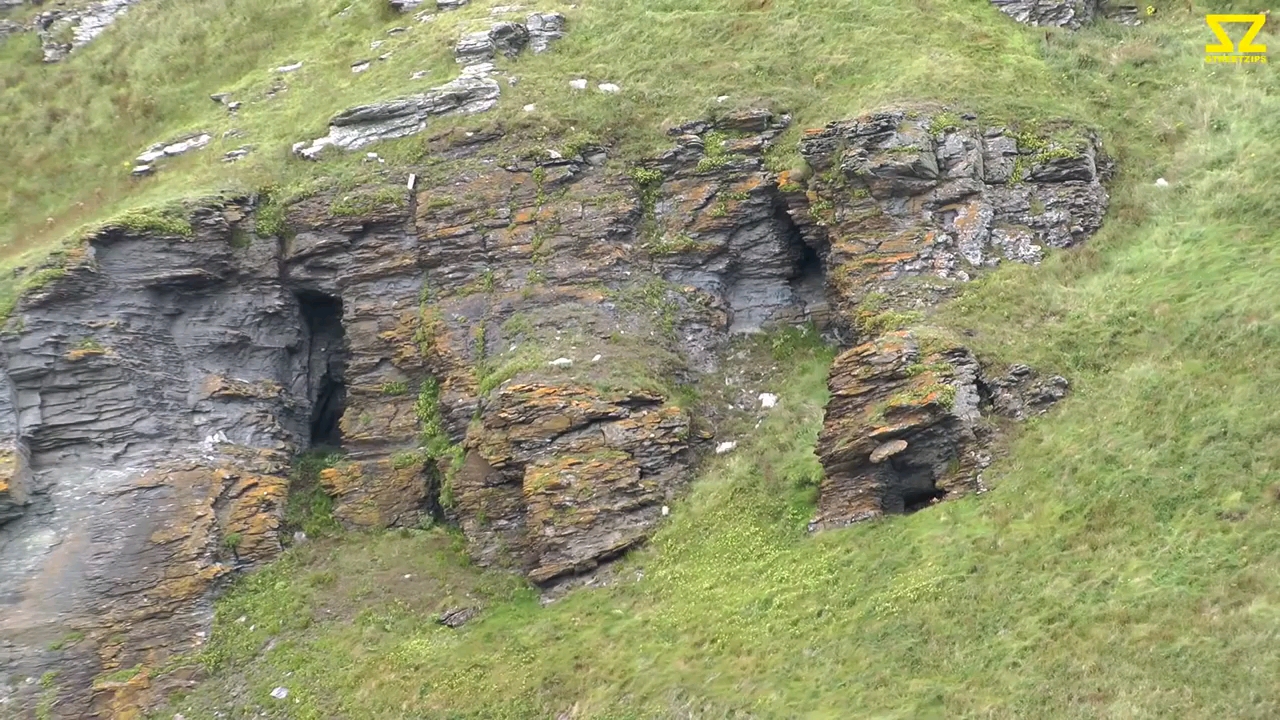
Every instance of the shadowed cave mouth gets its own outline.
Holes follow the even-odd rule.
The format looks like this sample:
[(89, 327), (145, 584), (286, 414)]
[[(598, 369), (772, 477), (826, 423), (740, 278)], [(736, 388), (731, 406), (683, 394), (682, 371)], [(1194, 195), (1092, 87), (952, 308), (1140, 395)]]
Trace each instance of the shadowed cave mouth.
[(346, 359), (346, 344), (345, 331), (342, 325), (343, 305), (340, 298), (317, 291), (303, 289), (294, 292), (307, 333), (307, 375), (308, 396), (312, 408), (309, 427), (310, 447), (340, 447), (342, 440), (339, 422), (345, 409), (346, 390), (345, 381)]

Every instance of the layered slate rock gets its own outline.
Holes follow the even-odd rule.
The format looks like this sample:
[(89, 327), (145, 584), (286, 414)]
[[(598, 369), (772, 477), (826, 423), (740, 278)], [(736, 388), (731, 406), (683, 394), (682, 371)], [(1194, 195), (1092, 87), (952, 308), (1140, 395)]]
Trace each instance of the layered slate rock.
[(530, 34), (525, 25), (513, 22), (500, 22), (494, 24), (487, 30), (467, 34), (460, 39), (455, 48), (454, 53), (457, 62), (466, 65), (490, 61), (500, 54), (508, 58), (514, 58), (529, 42)]
[(1130, 25), (1140, 24), (1136, 5), (1105, 0), (990, 0), (995, 7), (1018, 22), (1040, 27), (1058, 27), (1075, 30), (1099, 17)]
[[(975, 118), (935, 109), (885, 111), (807, 132), (799, 147), (814, 174), (804, 185), (783, 176), (780, 181), (785, 192), (794, 199), (791, 216), (811, 244), (830, 247), (825, 261), (841, 314), (851, 319), (868, 296), (888, 296), (903, 308), (936, 303), (953, 281), (964, 281), (1005, 261), (1038, 263), (1048, 249), (1072, 247), (1099, 229), (1109, 201), (1102, 183), (1111, 168), (1094, 133), (1064, 122), (1047, 123), (1035, 130), (980, 126)], [(935, 278), (949, 282), (903, 283), (910, 277)]]
[[(0, 341), (0, 635), (0, 690), (30, 708), (39, 689), (19, 682), (57, 667), (61, 701), (72, 715), (141, 703), (181, 679), (151, 676), (169, 654), (195, 648), (210, 616), (210, 597), (223, 579), (276, 553), (287, 458), (309, 446), (339, 444), (345, 459), (319, 477), (340, 522), (351, 528), (411, 526), (431, 517), (457, 523), (478, 563), (516, 568), (543, 586), (562, 586), (650, 538), (698, 459), (717, 440), (681, 398), (684, 386), (727, 363), (730, 336), (810, 320), (864, 344), (880, 333), (858, 319), (872, 296), (899, 312), (944, 295), (948, 285), (1006, 260), (1034, 261), (1036, 254), (1007, 251), (1000, 238), (1020, 232), (1041, 248), (1078, 243), (1097, 227), (1106, 165), (1088, 135), (1066, 128), (1033, 134), (886, 111), (809, 133), (803, 149), (817, 172), (776, 174), (763, 159), (791, 119), (765, 110), (746, 110), (672, 128), (672, 148), (623, 174), (607, 169), (609, 149), (577, 141), (536, 147), (481, 129), (426, 138), (434, 170), (337, 194), (316, 195), (279, 208), (269, 197), (210, 202), (187, 208), (190, 234), (172, 218), (139, 217), (94, 235), (48, 270), (47, 282), (21, 300)], [(976, 489), (976, 476), (947, 474), (982, 465), (985, 413), (1032, 416), (1066, 392), (1063, 383), (1020, 367), (992, 380), (955, 344), (937, 347), (907, 337), (844, 356), (837, 364), (821, 453), (826, 471), (819, 526), (912, 507), (930, 493)], [(92, 690), (91, 679), (138, 663), (149, 669), (128, 682)], [(360, 139), (379, 112), (350, 112), (337, 127)], [(85, 632), (84, 642), (52, 652), (49, 647), (68, 632)], [(1074, 138), (1084, 138), (1080, 157), (1062, 154)]]
[[(9, 644), (0, 659), (0, 692), (20, 708), (41, 690), (21, 681), (58, 668), (59, 704), (67, 717), (86, 717), (142, 701), (140, 694), (166, 688), (143, 677), (118, 687), (92, 683), (96, 677), (136, 665), (158, 666), (167, 655), (197, 650), (210, 615), (210, 595), (229, 574), (273, 557), (281, 549), (279, 534), (290, 460), (325, 427), (327, 398), (334, 398), (331, 365), (342, 367), (349, 390), (344, 405), (357, 416), (384, 405), (379, 390), (396, 346), (379, 336), (398, 322), (377, 300), (409, 276), (414, 289), (421, 283), (404, 245), (384, 233), (365, 243), (326, 243), (301, 227), (290, 250), (255, 233), (247, 202), (194, 208), (190, 236), (123, 226), (105, 228), (67, 259), (66, 274), (25, 298), (18, 308), (21, 330), (2, 339), (0, 495), (0, 634)], [(386, 443), (404, 442), (389, 423), (368, 439), (352, 431), (351, 450), (376, 453)], [(85, 639), (55, 651), (48, 649), (70, 633)], [(327, 312), (351, 329), (345, 336), (323, 318)], [(377, 229), (377, 212), (371, 208), (360, 227)], [(349, 272), (333, 273), (333, 257), (351, 263)], [(417, 429), (410, 408), (405, 434), (413, 439)], [(400, 514), (398, 520), (418, 522), (420, 515)], [(310, 263), (324, 264), (313, 279)]]
[[(138, 0), (102, 0), (78, 9), (52, 10), (40, 14), (35, 21), (35, 26), (40, 36), (44, 61), (49, 63), (61, 61), (74, 50), (88, 44), (108, 27)], [(62, 40), (70, 34), (70, 42)]]
[(418, 134), (426, 129), (431, 118), (448, 115), (482, 113), (496, 107), (502, 88), (494, 77), (496, 69), (492, 63), (499, 55), (513, 59), (528, 45), (536, 53), (545, 52), (553, 42), (564, 35), (566, 19), (560, 13), (534, 13), (529, 15), (525, 24), (507, 21), (494, 23), (489, 29), (464, 35), (455, 46), (455, 59), (464, 66), (458, 78), (424, 93), (353, 107), (337, 114), (329, 121), (329, 134), (313, 141), (294, 144), (293, 152), (306, 159), (317, 159), (327, 147), (343, 150), (356, 150), (380, 141)]
[(1038, 263), (1049, 248), (1067, 248), (1087, 240), (1100, 226), (1109, 200), (1103, 184), (1111, 168), (1094, 134), (1065, 122), (1047, 124), (1034, 130), (979, 126), (975, 120), (937, 108), (881, 112), (807, 133), (800, 146), (814, 173), (803, 185), (781, 177), (784, 191), (792, 200), (791, 213), (810, 243), (824, 243), (828, 290), (844, 332), (859, 344), (836, 359), (828, 380), (831, 396), (818, 449), (825, 473), (814, 528), (824, 528), (918, 508), (936, 500), (982, 490), (980, 474), (995, 438), (985, 416), (1023, 419), (1039, 413), (1066, 395), (1068, 381), (1059, 377), (1041, 378), (1027, 366), (1016, 366), (1003, 376), (989, 379), (970, 351), (947, 340), (927, 350), (910, 332), (882, 332), (909, 325), (919, 314), (952, 294), (955, 286), (1005, 262)]
[(310, 143), (298, 143), (292, 150), (303, 158), (316, 159), (324, 149), (331, 146), (343, 150), (356, 150), (383, 140), (410, 136), (422, 132), (431, 117), (458, 114), (474, 114), (492, 109), (498, 101), (500, 86), (492, 76), (494, 69), (490, 63), (467, 66), (458, 78), (428, 92), (388, 101), (354, 107), (337, 114), (329, 121), (329, 134)]
[(681, 409), (664, 404), (663, 396), (643, 392), (603, 393), (587, 387), (533, 384), (505, 386), (486, 406), (481, 419), (483, 430), (468, 437), (469, 452), (454, 485), (463, 529), (483, 562), (494, 563), (504, 548), (524, 548), (524, 558), (518, 558), (534, 582), (544, 582), (568, 574), (583, 573), (645, 540), (659, 518), (661, 506), (672, 501), (686, 467), (690, 419)]
[(821, 486), (818, 513), (810, 528), (829, 528), (886, 515), (913, 511), (943, 499), (985, 490), (980, 472), (990, 463), (996, 417), (1020, 420), (1043, 413), (1067, 394), (1068, 382), (1059, 376), (1041, 378), (1027, 365), (1012, 366), (1004, 376), (988, 377), (973, 354), (965, 348), (947, 343), (935, 348), (906, 330), (883, 335), (843, 354), (833, 363), (828, 382), (831, 397), (817, 448), (825, 473)]

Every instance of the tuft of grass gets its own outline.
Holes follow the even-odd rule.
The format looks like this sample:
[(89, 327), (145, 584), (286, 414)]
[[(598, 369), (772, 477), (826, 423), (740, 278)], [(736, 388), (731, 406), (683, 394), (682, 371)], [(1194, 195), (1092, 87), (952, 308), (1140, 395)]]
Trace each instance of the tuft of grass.
[(337, 451), (321, 448), (302, 453), (295, 459), (290, 477), (290, 484), (284, 514), (283, 530), (286, 537), (297, 531), (302, 531), (310, 538), (330, 537), (342, 530), (333, 515), (333, 500), (325, 492), (319, 481), (319, 472), (336, 466), (343, 458), (343, 454)]

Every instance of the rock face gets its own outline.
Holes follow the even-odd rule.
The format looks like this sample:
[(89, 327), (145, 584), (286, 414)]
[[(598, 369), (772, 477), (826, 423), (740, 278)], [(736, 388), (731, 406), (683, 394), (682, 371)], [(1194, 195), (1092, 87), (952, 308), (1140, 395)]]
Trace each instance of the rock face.
[(316, 159), (325, 148), (331, 146), (343, 150), (356, 150), (382, 140), (409, 136), (422, 132), (431, 117), (454, 114), (471, 114), (487, 111), (496, 105), (501, 88), (491, 76), (494, 72), (493, 66), (487, 63), (468, 66), (459, 78), (425, 93), (389, 101), (351, 108), (330, 119), (329, 134), (310, 143), (300, 143), (294, 146), (294, 152), (307, 159)]
[[(946, 295), (927, 281), (967, 277), (1002, 259), (1035, 261), (1038, 246), (1070, 246), (1095, 230), (1106, 202), (1096, 141), (1068, 127), (1036, 135), (891, 111), (809, 132), (801, 148), (817, 172), (810, 178), (768, 170), (763, 157), (791, 119), (759, 109), (675, 127), (672, 148), (622, 174), (605, 168), (608, 149), (579, 143), (534, 151), (491, 133), (428, 139), (433, 168), (413, 168), (419, 182), (371, 186), (279, 207), (267, 198), (208, 201), (177, 216), (141, 214), (106, 228), (42, 271), (48, 282), (22, 299), (0, 336), (0, 639), (0, 703), (33, 708), (43, 688), (24, 680), (58, 668), (58, 714), (102, 718), (184, 681), (152, 674), (168, 657), (197, 647), (221, 579), (276, 554), (289, 460), (299, 449), (339, 445), (346, 459), (319, 476), (342, 524), (360, 528), (413, 525), (435, 515), (460, 525), (477, 562), (514, 568), (545, 587), (569, 582), (650, 537), (699, 456), (725, 439), (695, 429), (698, 409), (677, 402), (683, 386), (722, 365), (730, 336), (808, 320), (860, 342), (836, 363), (820, 455), (827, 470), (818, 527), (910, 508), (927, 495), (976, 489), (986, 433), (982, 413), (1035, 414), (1062, 395), (1066, 385), (1019, 367), (992, 381), (963, 347), (929, 347), (909, 334), (885, 336), (884, 318)], [(335, 117), (328, 143), (357, 148), (381, 136), (420, 129), (425, 106), (486, 102), (461, 89), (451, 101), (429, 94), (398, 105), (357, 108)], [(138, 665), (144, 669), (129, 682), (91, 684), (105, 673)]]
[(23, 31), (23, 26), (8, 20), (0, 19), (0, 41), (2, 41), (8, 36)]
[(948, 497), (984, 490), (980, 472), (991, 462), (989, 448), (994, 430), (993, 415), (1020, 420), (1046, 411), (1051, 404), (1066, 396), (1068, 382), (1059, 376), (1040, 381), (1028, 366), (1014, 366), (1005, 377), (987, 378), (976, 359), (966, 348), (950, 345), (922, 350), (922, 342), (906, 330), (883, 335), (841, 355), (833, 365), (828, 382), (831, 396), (817, 450), (825, 471), (814, 529), (835, 527), (888, 514), (909, 512)]
[(911, 277), (964, 281), (1004, 261), (1038, 263), (1048, 248), (1067, 248), (1085, 239), (1100, 227), (1108, 202), (1102, 183), (1111, 169), (1094, 134), (1067, 124), (1048, 124), (1036, 131), (980, 126), (951, 112), (899, 111), (875, 113), (853, 121), (834, 123), (804, 136), (799, 149), (815, 173), (805, 187), (781, 178), (783, 189), (794, 198), (792, 216), (810, 245), (829, 247), (826, 263), (842, 318), (854, 318), (867, 298), (885, 296), (901, 310), (935, 303), (945, 292), (947, 283), (902, 281)]
[(425, 130), (430, 119), (435, 116), (486, 112), (496, 106), (502, 88), (493, 77), (497, 71), (492, 62), (499, 54), (512, 59), (531, 43), (535, 52), (546, 52), (552, 42), (564, 35), (565, 17), (558, 13), (535, 13), (528, 16), (528, 25), (512, 22), (496, 22), (487, 30), (463, 35), (455, 49), (456, 61), (464, 66), (459, 78), (424, 93), (351, 108), (340, 113), (330, 120), (329, 134), (308, 143), (298, 143), (292, 148), (295, 153), (306, 159), (317, 159), (326, 148), (331, 146), (343, 150), (356, 150), (382, 140), (415, 135)]
[(1049, 124), (1034, 131), (979, 127), (969, 118), (938, 110), (881, 112), (807, 133), (800, 148), (815, 173), (805, 187), (782, 185), (793, 202), (792, 213), (810, 245), (825, 246), (826, 276), (836, 324), (859, 344), (836, 359), (828, 380), (832, 394), (817, 451), (825, 469), (815, 529), (910, 510), (939, 499), (982, 489), (979, 472), (987, 464), (993, 434), (983, 415), (1004, 415), (1018, 420), (1038, 413), (1066, 394), (1065, 378), (1038, 379), (1032, 369), (1017, 365), (1006, 378), (988, 379), (971, 353), (950, 341), (926, 351), (910, 333), (895, 332), (952, 292), (955, 280), (965, 281), (1003, 261), (1038, 263), (1047, 247), (1065, 248), (1085, 240), (1100, 227), (1108, 202), (1103, 183), (1111, 170), (1094, 134), (1067, 124)]
[(36, 28), (41, 38), (44, 61), (52, 63), (62, 60), (74, 50), (87, 44), (107, 28), (137, 0), (103, 0), (77, 10), (53, 10), (42, 13), (36, 18)]
[(498, 22), (487, 30), (465, 35), (460, 39), (454, 51), (456, 61), (461, 64), (468, 65), (492, 60), (499, 54), (512, 58), (519, 54), (529, 41), (530, 34), (525, 25), (513, 22)]
[(1019, 22), (1035, 26), (1059, 27), (1075, 30), (1090, 22), (1097, 16), (1131, 25), (1139, 24), (1136, 5), (1109, 2), (1105, 0), (990, 0), (995, 7)]

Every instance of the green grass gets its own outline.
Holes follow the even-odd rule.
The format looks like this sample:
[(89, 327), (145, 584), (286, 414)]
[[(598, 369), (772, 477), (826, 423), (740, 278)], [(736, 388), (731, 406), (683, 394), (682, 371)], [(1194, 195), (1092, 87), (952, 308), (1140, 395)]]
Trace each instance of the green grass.
[[(929, 322), (973, 332), (966, 339), (985, 359), (1026, 362), (1071, 378), (1074, 393), (1049, 416), (1029, 422), (986, 478), (993, 491), (920, 512), (810, 537), (804, 532), (820, 471), (811, 449), (821, 421), (828, 353), (801, 345), (778, 368), (779, 407), (734, 453), (711, 460), (648, 548), (624, 560), (626, 582), (542, 607), (515, 579), (468, 568), (455, 539), (441, 532), (357, 536), (296, 547), (276, 565), (240, 581), (222, 602), (205, 661), (213, 678), (171, 708), (191, 718), (256, 716), (258, 705), (273, 717), (550, 717), (573, 710), (578, 718), (728, 717), (1267, 718), (1279, 716), (1280, 540), (1280, 411), (1270, 398), (1279, 383), (1280, 196), (1272, 188), (1280, 157), (1280, 92), (1268, 67), (1204, 66), (1204, 11), (1252, 10), (1244, 5), (1166, 8), (1139, 29), (1101, 23), (1073, 35), (1019, 27), (979, 0), (601, 0), (569, 11), (570, 33), (550, 54), (511, 63), (521, 81), (489, 118), (535, 138), (573, 131), (619, 140), (633, 158), (658, 146), (660, 125), (767, 98), (808, 126), (909, 99), (954, 102), (990, 121), (1074, 117), (1096, 126), (1121, 164), (1106, 228), (1084, 248), (1052, 254), (1042, 266), (1008, 268), (973, 285)], [(287, 143), (321, 134), (326, 117), (349, 104), (403, 91), (411, 66), (447, 76), (450, 22), (484, 15), (488, 2), (389, 42), (394, 59), (356, 77), (344, 68), (392, 23), (370, 0), (339, 20), (344, 2), (146, 4), (67, 65), (45, 68), (32, 61), (28, 39), (0, 45), (1, 111), (0, 162), (20, 170), (0, 195), (0, 220), (12, 256), (131, 203), (157, 203), (213, 184), (283, 182), (319, 171), (351, 183), (368, 170), (353, 160), (309, 166), (287, 158)], [(235, 166), (217, 164), (218, 143), (133, 186), (122, 164), (149, 143), (185, 129), (224, 130), (232, 122), (203, 95), (227, 88), (251, 100), (235, 121), (260, 150)], [(443, 606), (471, 602), (468, 592), (489, 606), (481, 617), (456, 632), (433, 624)], [(297, 58), (308, 62), (283, 95), (261, 102), (271, 67)], [(569, 78), (620, 83), (620, 96), (567, 92)], [(391, 164), (416, 160), (420, 140), (378, 148)], [(288, 705), (266, 696), (278, 684), (292, 689)], [(394, 585), (405, 575), (430, 578), (425, 586)]]
[[(303, 531), (309, 539), (336, 535), (342, 529), (333, 515), (333, 500), (325, 492), (319, 481), (319, 474), (324, 470), (333, 467), (343, 459), (342, 453), (324, 448), (318, 448), (299, 455), (294, 461), (284, 515), (284, 534), (289, 535), (296, 531)], [(239, 543), (237, 538), (235, 544), (228, 544), (229, 550)]]

